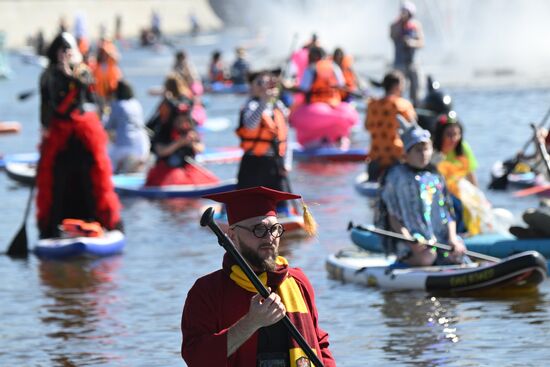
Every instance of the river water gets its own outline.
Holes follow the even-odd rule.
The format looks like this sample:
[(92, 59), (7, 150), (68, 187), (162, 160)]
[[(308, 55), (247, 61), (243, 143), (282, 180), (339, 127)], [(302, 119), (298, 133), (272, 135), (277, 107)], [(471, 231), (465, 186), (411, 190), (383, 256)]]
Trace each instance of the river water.
[[(197, 278), (220, 267), (223, 253), (211, 232), (199, 227), (200, 209), (209, 202), (198, 200), (164, 200), (123, 199), (123, 213), (128, 243), (123, 255), (91, 261), (39, 261), (35, 256), (23, 261), (0, 257), (0, 366), (182, 366), (179, 352), (181, 337), (179, 327), (182, 308), (187, 292)], [(304, 196), (320, 225), (319, 238), (283, 243), (282, 251), (292, 265), (302, 267), (315, 287), (321, 326), (330, 333), (333, 354), (340, 366), (390, 365), (395, 366), (542, 366), (550, 356), (546, 341), (550, 331), (550, 289), (546, 281), (537, 294), (515, 298), (434, 298), (423, 292), (386, 292), (328, 280), (324, 265), (327, 255), (351, 245), (346, 229), (348, 221), (368, 222), (373, 216), (367, 200), (353, 191), (353, 178), (364, 169), (362, 164), (317, 164), (296, 163), (291, 175), (293, 189)], [(527, 139), (530, 133), (527, 123), (540, 120), (549, 107), (550, 89), (458, 89), (448, 87), (458, 112), (466, 126), (466, 135), (480, 162), (478, 174), (482, 188), (488, 183), (488, 170), (495, 160), (510, 157)], [(0, 153), (33, 152), (38, 142), (38, 97), (19, 103), (13, 95), (36, 86), (40, 68), (24, 64), (14, 55), (10, 61), (16, 75), (10, 80), (0, 81), (0, 116), (2, 120), (19, 120), (24, 126), (22, 134), (0, 137)], [(146, 94), (147, 87), (160, 84), (172, 61), (171, 50), (123, 50), (122, 67), (148, 114), (159, 100)], [(7, 245), (21, 224), (28, 189), (12, 182), (0, 173), (0, 243)], [(217, 45), (228, 52), (242, 35), (204, 35), (194, 40), (182, 39), (197, 65), (203, 73), (209, 52)], [(230, 117), (234, 123), (242, 97), (211, 95), (208, 99), (211, 116)], [(487, 193), (495, 206), (508, 208), (518, 217), (524, 209), (537, 204), (534, 198), (515, 199), (508, 193)], [(231, 130), (205, 134), (204, 139), (208, 146), (236, 145), (237, 140)], [(222, 178), (235, 177), (237, 165), (210, 166)], [(27, 226), (31, 243), (38, 238), (32, 214)], [(367, 146), (368, 142), (365, 132), (359, 132), (355, 144)], [(260, 50), (250, 55), (263, 62)]]

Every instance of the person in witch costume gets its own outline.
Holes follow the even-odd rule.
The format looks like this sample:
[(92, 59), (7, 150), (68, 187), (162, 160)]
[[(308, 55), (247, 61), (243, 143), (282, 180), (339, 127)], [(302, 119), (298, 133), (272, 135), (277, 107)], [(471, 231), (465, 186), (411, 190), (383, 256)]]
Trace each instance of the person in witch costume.
[(120, 205), (111, 180), (111, 164), (107, 154), (107, 145), (108, 139), (93, 104), (94, 98), (91, 88), (93, 81), (90, 71), (82, 62), (74, 38), (68, 33), (63, 32), (55, 38), (48, 50), (49, 65), (40, 77), (42, 139), (40, 145), (40, 159), (37, 172), (37, 220), (41, 239), (59, 236), (59, 225), (64, 219), (69, 218), (97, 221), (108, 230), (121, 228)]
[(205, 197), (226, 204), (229, 224), (228, 235), (262, 282), (272, 292), (268, 298), (263, 299), (256, 291), (253, 285), (230, 255), (224, 254), (222, 269), (198, 279), (189, 291), (183, 310), (181, 327), (183, 339), (181, 353), (188, 366), (235, 366), (244, 367), (267, 366), (312, 366), (305, 353), (288, 334), (284, 326), (280, 321), (286, 314), (326, 367), (336, 366), (329, 348), (328, 334), (320, 328), (314, 295), (313, 287), (302, 270), (290, 267), (286, 259), (278, 255), (279, 240), (285, 229), (277, 220), (275, 208), (279, 201), (301, 198), (301, 196), (262, 187), (256, 187), (205, 196)]

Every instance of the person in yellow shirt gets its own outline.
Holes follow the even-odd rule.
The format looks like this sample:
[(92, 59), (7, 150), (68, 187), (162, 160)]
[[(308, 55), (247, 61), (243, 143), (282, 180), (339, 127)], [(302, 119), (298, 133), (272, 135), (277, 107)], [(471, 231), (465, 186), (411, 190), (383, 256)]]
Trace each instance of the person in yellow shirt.
[(464, 178), (477, 188), (477, 179), (475, 173), (478, 163), (472, 150), (468, 143), (463, 138), (464, 127), (457, 118), (455, 112), (452, 111), (448, 114), (441, 115), (438, 119), (433, 137), (435, 154), (436, 158), (433, 160), (436, 165), (438, 170), (445, 179), (448, 189), (452, 196), (457, 218), (457, 225), (459, 232), (463, 232), (467, 229), (468, 225), (463, 222), (468, 222), (467, 218), (462, 219), (462, 215), (464, 211), (461, 200), (461, 194), (459, 188), (459, 181)]

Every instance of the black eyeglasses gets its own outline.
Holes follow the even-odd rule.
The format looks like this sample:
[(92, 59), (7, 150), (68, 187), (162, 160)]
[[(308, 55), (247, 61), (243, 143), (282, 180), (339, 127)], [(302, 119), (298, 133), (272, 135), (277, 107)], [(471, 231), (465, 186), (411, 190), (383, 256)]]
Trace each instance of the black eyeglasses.
[(250, 228), (238, 225), (234, 225), (234, 227), (238, 227), (247, 230), (251, 232), (258, 238), (264, 238), (268, 232), (275, 238), (281, 237), (284, 232), (284, 227), (282, 224), (278, 223), (273, 224), (271, 227), (268, 227), (264, 224), (261, 223), (257, 224), (251, 229)]

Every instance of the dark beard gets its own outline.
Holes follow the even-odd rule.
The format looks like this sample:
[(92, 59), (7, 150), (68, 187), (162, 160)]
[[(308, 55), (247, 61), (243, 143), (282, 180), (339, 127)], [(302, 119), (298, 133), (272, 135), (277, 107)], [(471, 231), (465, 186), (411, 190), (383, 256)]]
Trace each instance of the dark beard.
[(274, 271), (276, 268), (276, 260), (275, 260), (278, 255), (278, 251), (275, 250), (273, 258), (263, 259), (254, 251), (248, 248), (243, 246), (241, 250), (241, 254), (252, 267), (261, 271), (261, 272), (270, 271)]

